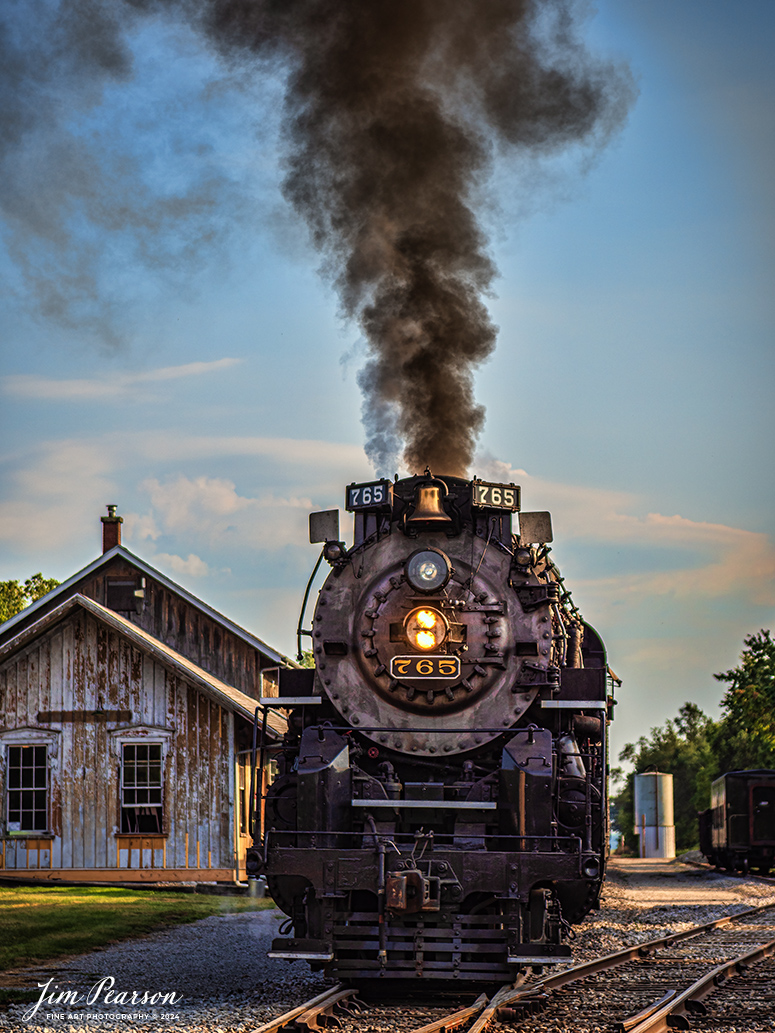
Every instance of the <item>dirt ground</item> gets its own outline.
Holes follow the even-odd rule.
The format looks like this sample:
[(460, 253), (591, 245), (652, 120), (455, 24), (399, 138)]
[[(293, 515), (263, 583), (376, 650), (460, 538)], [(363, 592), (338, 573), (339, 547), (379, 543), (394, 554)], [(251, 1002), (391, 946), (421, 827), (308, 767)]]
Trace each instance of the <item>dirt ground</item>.
[(624, 906), (649, 908), (657, 906), (689, 907), (696, 906), (765, 904), (771, 899), (775, 900), (775, 880), (727, 875), (704, 866), (696, 866), (677, 860), (625, 858), (611, 857), (608, 862), (604, 899), (606, 903)]

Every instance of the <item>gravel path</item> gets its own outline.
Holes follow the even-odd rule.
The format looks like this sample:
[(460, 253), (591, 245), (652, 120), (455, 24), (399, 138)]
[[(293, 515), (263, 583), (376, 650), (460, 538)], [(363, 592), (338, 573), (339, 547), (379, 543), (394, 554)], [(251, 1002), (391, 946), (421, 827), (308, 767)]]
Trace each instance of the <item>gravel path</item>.
[[(33, 988), (52, 979), (46, 995), (73, 992), (79, 995), (78, 1003), (42, 1003), (34, 1017), (25, 1022), (24, 1014), (33, 1004), (14, 1005), (0, 1017), (0, 1030), (24, 1030), (28, 1033), (119, 1030), (131, 1033), (247, 1033), (276, 1015), (321, 992), (328, 984), (301, 962), (288, 963), (267, 960), (266, 953), (282, 916), (275, 910), (209, 918), (131, 942), (116, 945), (58, 964), (20, 974), (17, 985)], [(573, 947), (575, 963), (755, 905), (775, 902), (775, 885), (752, 879), (743, 880), (673, 862), (617, 859), (611, 863), (602, 908), (579, 927)], [(404, 1032), (419, 1023), (391, 1011), (372, 1011), (342, 1028), (360, 1033)], [(139, 1003), (143, 994), (176, 994), (173, 1000)], [(91, 1004), (86, 997), (101, 980), (115, 979), (94, 991)], [(105, 999), (108, 991), (125, 998)], [(413, 1019), (422, 1013), (412, 1006)], [(130, 1003), (133, 990), (138, 1003)]]

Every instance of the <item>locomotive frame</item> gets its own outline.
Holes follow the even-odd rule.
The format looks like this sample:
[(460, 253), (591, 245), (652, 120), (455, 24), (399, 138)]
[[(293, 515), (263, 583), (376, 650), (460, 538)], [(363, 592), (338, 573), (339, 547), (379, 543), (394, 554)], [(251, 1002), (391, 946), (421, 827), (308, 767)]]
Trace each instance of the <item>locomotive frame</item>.
[(549, 514), (520, 514), (520, 534), (512, 535), (512, 514), (520, 508), (519, 487), (426, 474), (422, 476), (348, 486), (345, 505), (354, 513), (354, 543), (349, 550), (339, 539), (334, 512), (311, 515), (311, 540), (325, 540), (322, 555), (332, 568), (318, 596), (311, 632), (315, 669), (280, 673), (279, 697), (261, 699), (262, 706), (286, 708), (289, 730), (277, 755), (277, 775), (255, 810), (264, 814), (247, 859), (249, 876), (265, 873), (270, 893), (289, 917), (269, 956), (307, 962), (330, 977), (363, 983), (372, 980), (504, 982), (524, 969), (568, 960), (570, 927), (598, 904), (608, 847), (607, 727), (612, 715), (614, 682), (600, 638), (578, 613), (551, 556)]

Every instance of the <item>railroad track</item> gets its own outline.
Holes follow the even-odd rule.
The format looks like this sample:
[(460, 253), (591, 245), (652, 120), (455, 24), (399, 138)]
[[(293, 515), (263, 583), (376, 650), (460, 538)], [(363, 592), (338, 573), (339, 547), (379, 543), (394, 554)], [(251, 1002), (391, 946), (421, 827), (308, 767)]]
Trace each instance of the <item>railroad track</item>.
[[(730, 1024), (730, 1011), (738, 1024), (734, 1028), (756, 1030), (775, 1029), (775, 904), (770, 904), (654, 939), (519, 985), (504, 986), (490, 996), (483, 994), (471, 1004), (414, 1026), (404, 1017), (392, 1027), (406, 1033), (477, 1033), (518, 1024), (519, 1030), (530, 1031), (532, 1017), (538, 1015), (542, 1033), (560, 1033), (590, 1027), (625, 1033), (664, 1033), (669, 1029), (712, 1030)], [(315, 1031), (334, 1024), (357, 1033), (362, 1006), (355, 988), (339, 985), (253, 1031), (257, 1033), (278, 1033), (282, 1030)], [(395, 1002), (376, 1009), (406, 1015)]]
[(681, 858), (681, 863), (705, 871), (715, 873), (724, 877), (743, 879), (772, 885), (775, 884), (775, 874), (763, 875), (753, 870), (744, 871), (737, 869), (727, 868), (723, 868), (713, 865), (706, 861), (689, 860)]

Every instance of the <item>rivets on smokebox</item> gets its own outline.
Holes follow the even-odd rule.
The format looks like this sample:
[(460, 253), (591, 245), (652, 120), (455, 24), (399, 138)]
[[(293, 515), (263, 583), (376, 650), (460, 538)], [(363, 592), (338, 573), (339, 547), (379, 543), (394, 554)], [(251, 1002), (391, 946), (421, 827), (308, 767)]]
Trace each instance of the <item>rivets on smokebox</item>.
[(364, 650), (364, 656), (369, 657), (376, 656), (378, 652), (376, 648), (372, 647)]
[(384, 664), (380, 664), (375, 668), (374, 673), (375, 676), (380, 676), (385, 673), (387, 668)]

